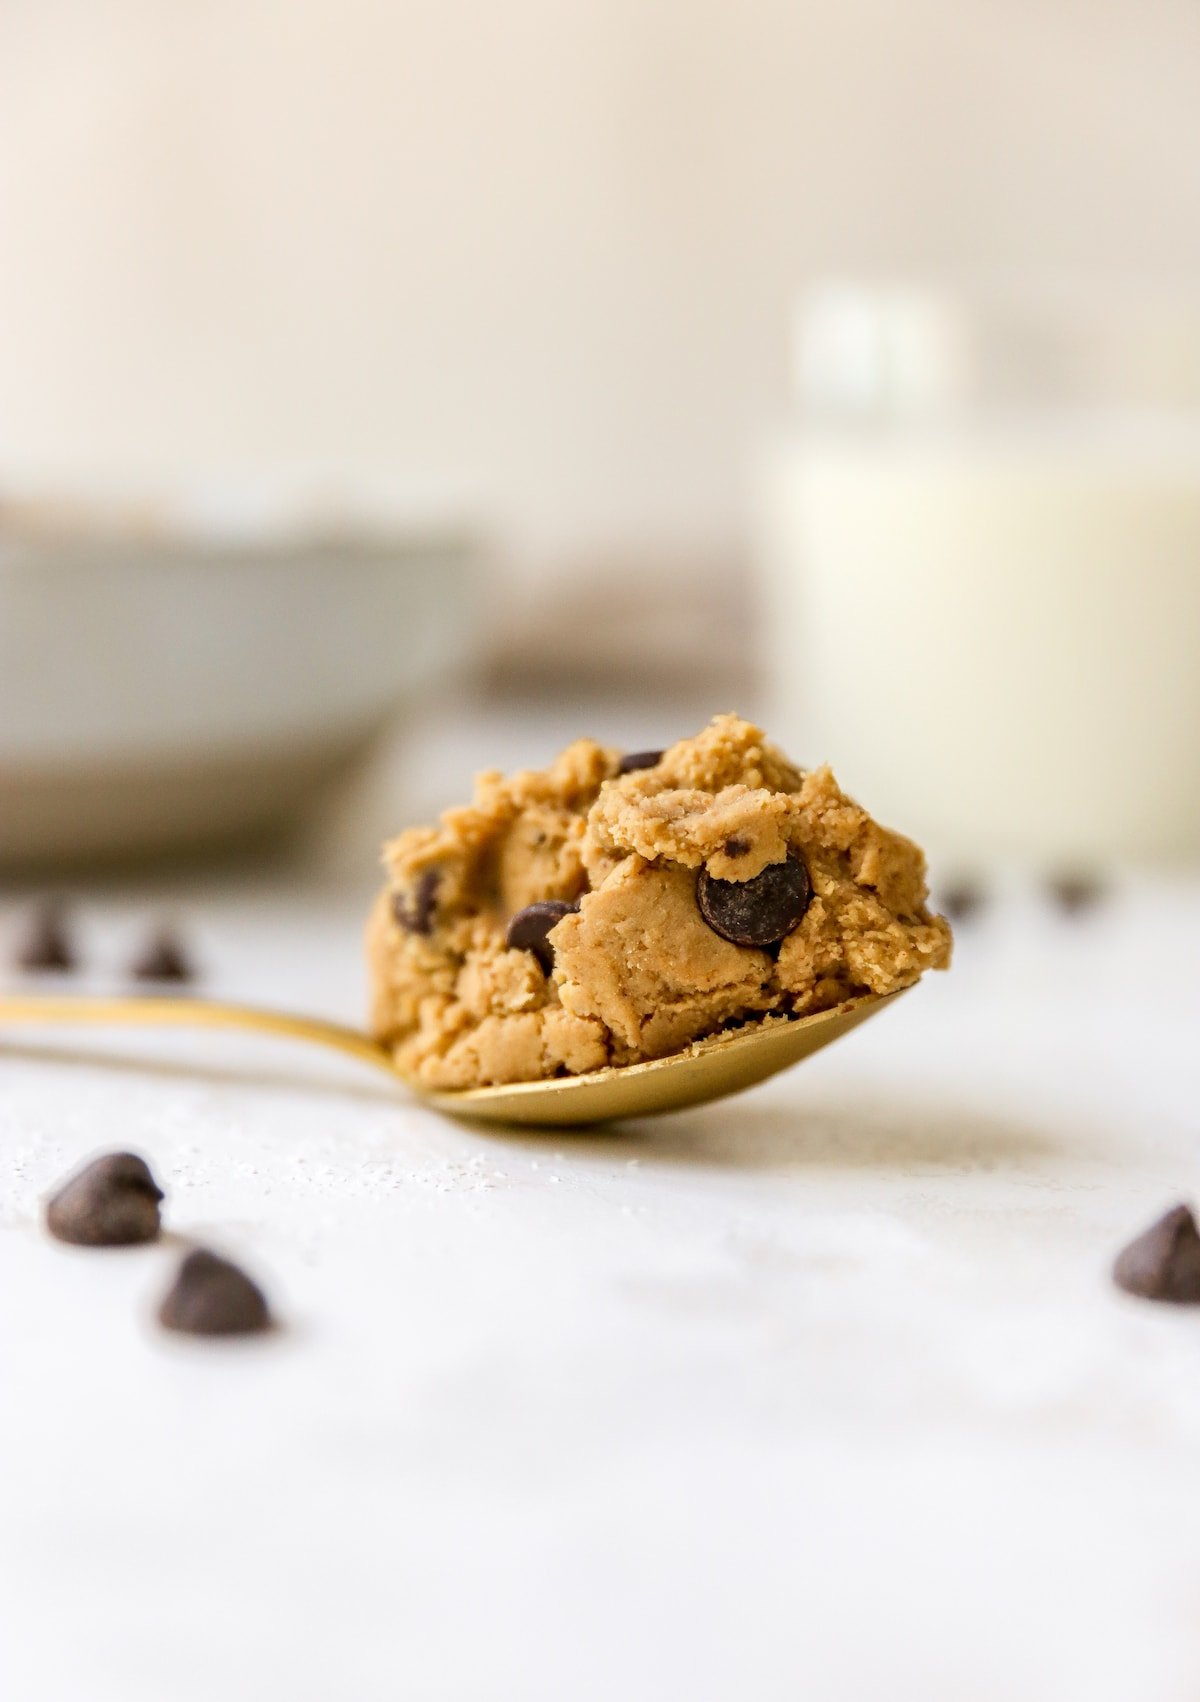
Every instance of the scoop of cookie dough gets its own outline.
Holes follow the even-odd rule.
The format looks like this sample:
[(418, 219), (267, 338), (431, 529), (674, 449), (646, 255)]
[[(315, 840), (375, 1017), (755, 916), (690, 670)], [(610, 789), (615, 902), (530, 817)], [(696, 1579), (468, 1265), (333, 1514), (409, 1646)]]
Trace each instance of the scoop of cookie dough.
[(384, 848), (388, 880), (368, 923), (374, 1030), (404, 1072), (428, 1087), (449, 1090), (567, 1075), (664, 1056), (721, 1029), (768, 1013), (803, 1016), (859, 995), (891, 993), (950, 961), (950, 926), (927, 909), (924, 856), (915, 844), (880, 826), (839, 789), (828, 767), (802, 772), (737, 715), (723, 715), (646, 766), (622, 765), (622, 753), (583, 738), (570, 746), (545, 771), (479, 775), (472, 804), (445, 812), (438, 826), (412, 828)]

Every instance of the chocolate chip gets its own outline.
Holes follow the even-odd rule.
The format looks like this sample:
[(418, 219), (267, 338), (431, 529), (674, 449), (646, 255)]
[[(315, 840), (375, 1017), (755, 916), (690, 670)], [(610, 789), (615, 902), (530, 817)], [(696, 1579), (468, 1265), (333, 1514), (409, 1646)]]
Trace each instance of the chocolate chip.
[(529, 951), (537, 960), (546, 976), (553, 974), (554, 962), (553, 948), (548, 938), (550, 932), (564, 916), (578, 911), (579, 905), (557, 901), (538, 901), (524, 908), (511, 917), (506, 936), (506, 944), (509, 948)]
[(718, 880), (702, 868), (696, 883), (696, 900), (704, 921), (717, 934), (736, 945), (766, 947), (781, 941), (800, 923), (813, 894), (806, 864), (790, 852), (785, 862), (767, 865), (758, 876), (744, 882)]
[(194, 979), (193, 967), (179, 939), (167, 929), (160, 929), (151, 938), (131, 966), (132, 976), (141, 981), (185, 983)]
[(622, 775), (635, 771), (654, 767), (659, 763), (664, 753), (660, 750), (649, 750), (626, 754), (621, 758), (618, 767), (618, 773)]
[(195, 1249), (183, 1259), (171, 1288), (160, 1303), (158, 1318), (164, 1328), (184, 1333), (209, 1336), (221, 1336), (262, 1332), (273, 1325), (268, 1304), (261, 1289), (237, 1266), (206, 1249)]
[(66, 1182), (47, 1202), (45, 1214), (48, 1231), (59, 1240), (77, 1245), (100, 1246), (128, 1245), (154, 1241), (160, 1232), (159, 1203), (164, 1196), (144, 1160), (132, 1153), (120, 1152), (99, 1157)]
[(429, 935), (432, 931), (436, 894), (440, 878), (437, 868), (427, 868), (417, 878), (410, 900), (407, 894), (398, 893), (393, 897), (392, 904), (393, 913), (398, 924), (407, 932), (425, 936)]
[(1060, 909), (1068, 915), (1074, 915), (1094, 907), (1104, 895), (1103, 885), (1097, 878), (1083, 874), (1065, 874), (1050, 880), (1049, 887), (1051, 896)]
[(947, 886), (940, 894), (940, 909), (952, 922), (965, 922), (983, 909), (987, 898), (986, 892), (981, 884), (965, 878)]
[(735, 835), (728, 838), (724, 844), (723, 849), (724, 855), (731, 859), (736, 859), (748, 854), (751, 849), (751, 842), (739, 836)]
[(1113, 1278), (1118, 1287), (1133, 1295), (1154, 1300), (1185, 1304), (1200, 1304), (1200, 1235), (1192, 1211), (1185, 1205), (1179, 1205), (1167, 1213), (1121, 1252), (1113, 1266)]
[(16, 962), (21, 969), (34, 972), (49, 971), (69, 972), (76, 967), (76, 959), (66, 928), (63, 907), (59, 903), (51, 901), (41, 905), (35, 913), (23, 940), (19, 943), (16, 954)]

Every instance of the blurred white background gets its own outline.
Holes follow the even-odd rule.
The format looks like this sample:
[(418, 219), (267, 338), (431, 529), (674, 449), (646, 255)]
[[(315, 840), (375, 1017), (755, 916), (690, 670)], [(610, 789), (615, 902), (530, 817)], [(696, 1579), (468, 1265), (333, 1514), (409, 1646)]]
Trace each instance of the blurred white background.
[[(931, 764), (938, 731), (989, 710), (971, 652), (998, 629), (990, 596), (1019, 570), (1032, 586), (1061, 569), (1066, 628), (1046, 628), (1036, 660), (992, 644), (990, 700), (1025, 691), (1072, 641), (1087, 693), (1045, 689), (1007, 745), (1017, 778), (1039, 763), (1042, 800), (1074, 769), (1114, 672), (1167, 682), (1132, 750), (1193, 719), (1194, 699), (1148, 629), (1127, 669), (1123, 640), (1147, 534), (1159, 538), (1159, 634), (1194, 625), (1200, 499), (1200, 147), (1200, 14), (1193, 0), (845, 0), (840, 5), (720, 0), (512, 0), (213, 0), (203, 7), (142, 0), (0, 0), (0, 499), (97, 497), (223, 519), (278, 514), (297, 502), (317, 518), (385, 512), (398, 553), (412, 558), (412, 535), (485, 539), (487, 568), (453, 606), (471, 612), (488, 678), (546, 691), (575, 729), (580, 681), (674, 705), (647, 734), (660, 740), (725, 705), (765, 711), (806, 761), (829, 756), (888, 809), (939, 849), (956, 836), (918, 796), (923, 771), (941, 797), (958, 796), (962, 766)], [(1104, 300), (1160, 316), (1192, 432), (1166, 493), (1138, 484), (1104, 599), (1088, 590), (1092, 547), (1114, 529), (1086, 495), (1130, 474), (1121, 457), (1060, 492), (1053, 518), (1006, 496), (953, 532), (941, 461), (932, 460), (929, 539), (897, 551), (895, 525), (876, 527), (862, 579), (846, 570), (844, 529), (814, 552), (806, 471), (796, 462), (783, 528), (764, 508), (760, 474), (800, 418), (791, 371), (797, 302), (826, 278), (864, 284), (913, 279), (950, 306), (984, 285), (1055, 281), (1060, 330)], [(848, 685), (873, 644), (879, 680), (924, 675), (893, 658), (924, 647), (884, 628), (882, 588), (937, 600), (948, 572), (960, 609), (939, 627), (938, 653), (964, 665), (927, 686), (931, 715), (894, 721), (894, 751), (878, 733), (887, 695), (844, 750), (842, 692), (808, 703), (809, 652)], [(99, 791), (129, 799), (162, 785), (161, 752), (114, 745)], [(240, 779), (286, 765), (279, 746), (229, 753), (197, 710), (193, 754)], [(1200, 847), (1200, 780), (1176, 822), (1114, 837), (1117, 852)], [(875, 631), (843, 655), (810, 605), (823, 574)], [(0, 685), (0, 770), (12, 779), (45, 734)], [(285, 602), (275, 618), (251, 617), (243, 652), (265, 679), (296, 662), (275, 638), (300, 618)], [(1098, 848), (1075, 823), (1107, 819), (1105, 780), (1036, 848), (1066, 859)], [(55, 693), (89, 732), (110, 722), (112, 663), (87, 695), (81, 670)], [(160, 717), (152, 663), (132, 656), (122, 666), (125, 704), (148, 728)], [(80, 775), (62, 771), (36, 801), (39, 845), (58, 834), (57, 800), (81, 796)], [(409, 695), (426, 632), (398, 624), (392, 690)], [(43, 583), (41, 616), (95, 652), (92, 628)], [(1108, 608), (1108, 648), (1078, 634), (1076, 585)], [(975, 545), (1014, 502), (1028, 510), (1026, 544)], [(9, 608), (14, 570), (0, 561), (0, 621), (22, 654), (32, 647)], [(425, 806), (401, 780), (388, 783), (381, 818)], [(877, 486), (858, 468), (845, 511), (869, 514)], [(1168, 771), (1200, 770), (1194, 741), (1163, 756)], [(178, 643), (213, 623), (179, 604)], [(1109, 375), (1099, 343), (1076, 400)], [(773, 592), (755, 574), (772, 530)], [(965, 414), (950, 429), (966, 439), (980, 422)], [(311, 770), (312, 745), (285, 755)], [(365, 603), (361, 624), (393, 620)]]
[(210, 0), (202, 6), (128, 0), (2, 0), (0, 17), (0, 485), (304, 474), (331, 484), (381, 482), (415, 505), (465, 508), (494, 529), (514, 588), (582, 568), (676, 577), (745, 559), (747, 458), (787, 399), (786, 332), (795, 292), (813, 273), (1050, 271), (1200, 283), (1200, 12), (1192, 0), (740, 0), (509, 0)]

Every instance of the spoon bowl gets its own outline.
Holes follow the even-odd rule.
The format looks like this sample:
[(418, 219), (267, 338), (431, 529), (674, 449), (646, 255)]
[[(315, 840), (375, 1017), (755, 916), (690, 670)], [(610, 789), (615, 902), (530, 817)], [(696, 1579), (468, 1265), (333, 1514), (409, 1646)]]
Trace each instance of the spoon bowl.
[(440, 1093), (414, 1089), (429, 1103), (454, 1116), (499, 1123), (566, 1126), (653, 1115), (680, 1110), (738, 1093), (803, 1060), (876, 1014), (884, 1006), (902, 995), (893, 993), (885, 998), (863, 997), (847, 1001), (835, 1008), (798, 1019), (769, 1018), (708, 1038), (663, 1058), (561, 1078)]
[(455, 1117), (517, 1125), (576, 1126), (680, 1110), (739, 1092), (810, 1056), (902, 996), (899, 992), (883, 997), (860, 997), (800, 1019), (770, 1017), (692, 1044), (682, 1051), (644, 1063), (606, 1068), (583, 1075), (448, 1092), (428, 1090), (397, 1070), (389, 1050), (362, 1031), (318, 1019), (205, 1000), (172, 996), (120, 998), (31, 996), (0, 997), (0, 1025), (164, 1026), (234, 1028), (307, 1041), (348, 1053), (400, 1077), (419, 1100)]

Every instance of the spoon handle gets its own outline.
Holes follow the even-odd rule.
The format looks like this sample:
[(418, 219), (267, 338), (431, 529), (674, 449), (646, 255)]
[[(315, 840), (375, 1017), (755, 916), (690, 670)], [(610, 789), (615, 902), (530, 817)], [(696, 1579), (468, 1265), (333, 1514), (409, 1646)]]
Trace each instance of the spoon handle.
[(395, 1074), (393, 1062), (387, 1051), (364, 1032), (320, 1019), (194, 998), (160, 997), (19, 996), (0, 996), (0, 1027), (19, 1024), (56, 1025), (229, 1028), (282, 1036), (322, 1045), (357, 1057)]

